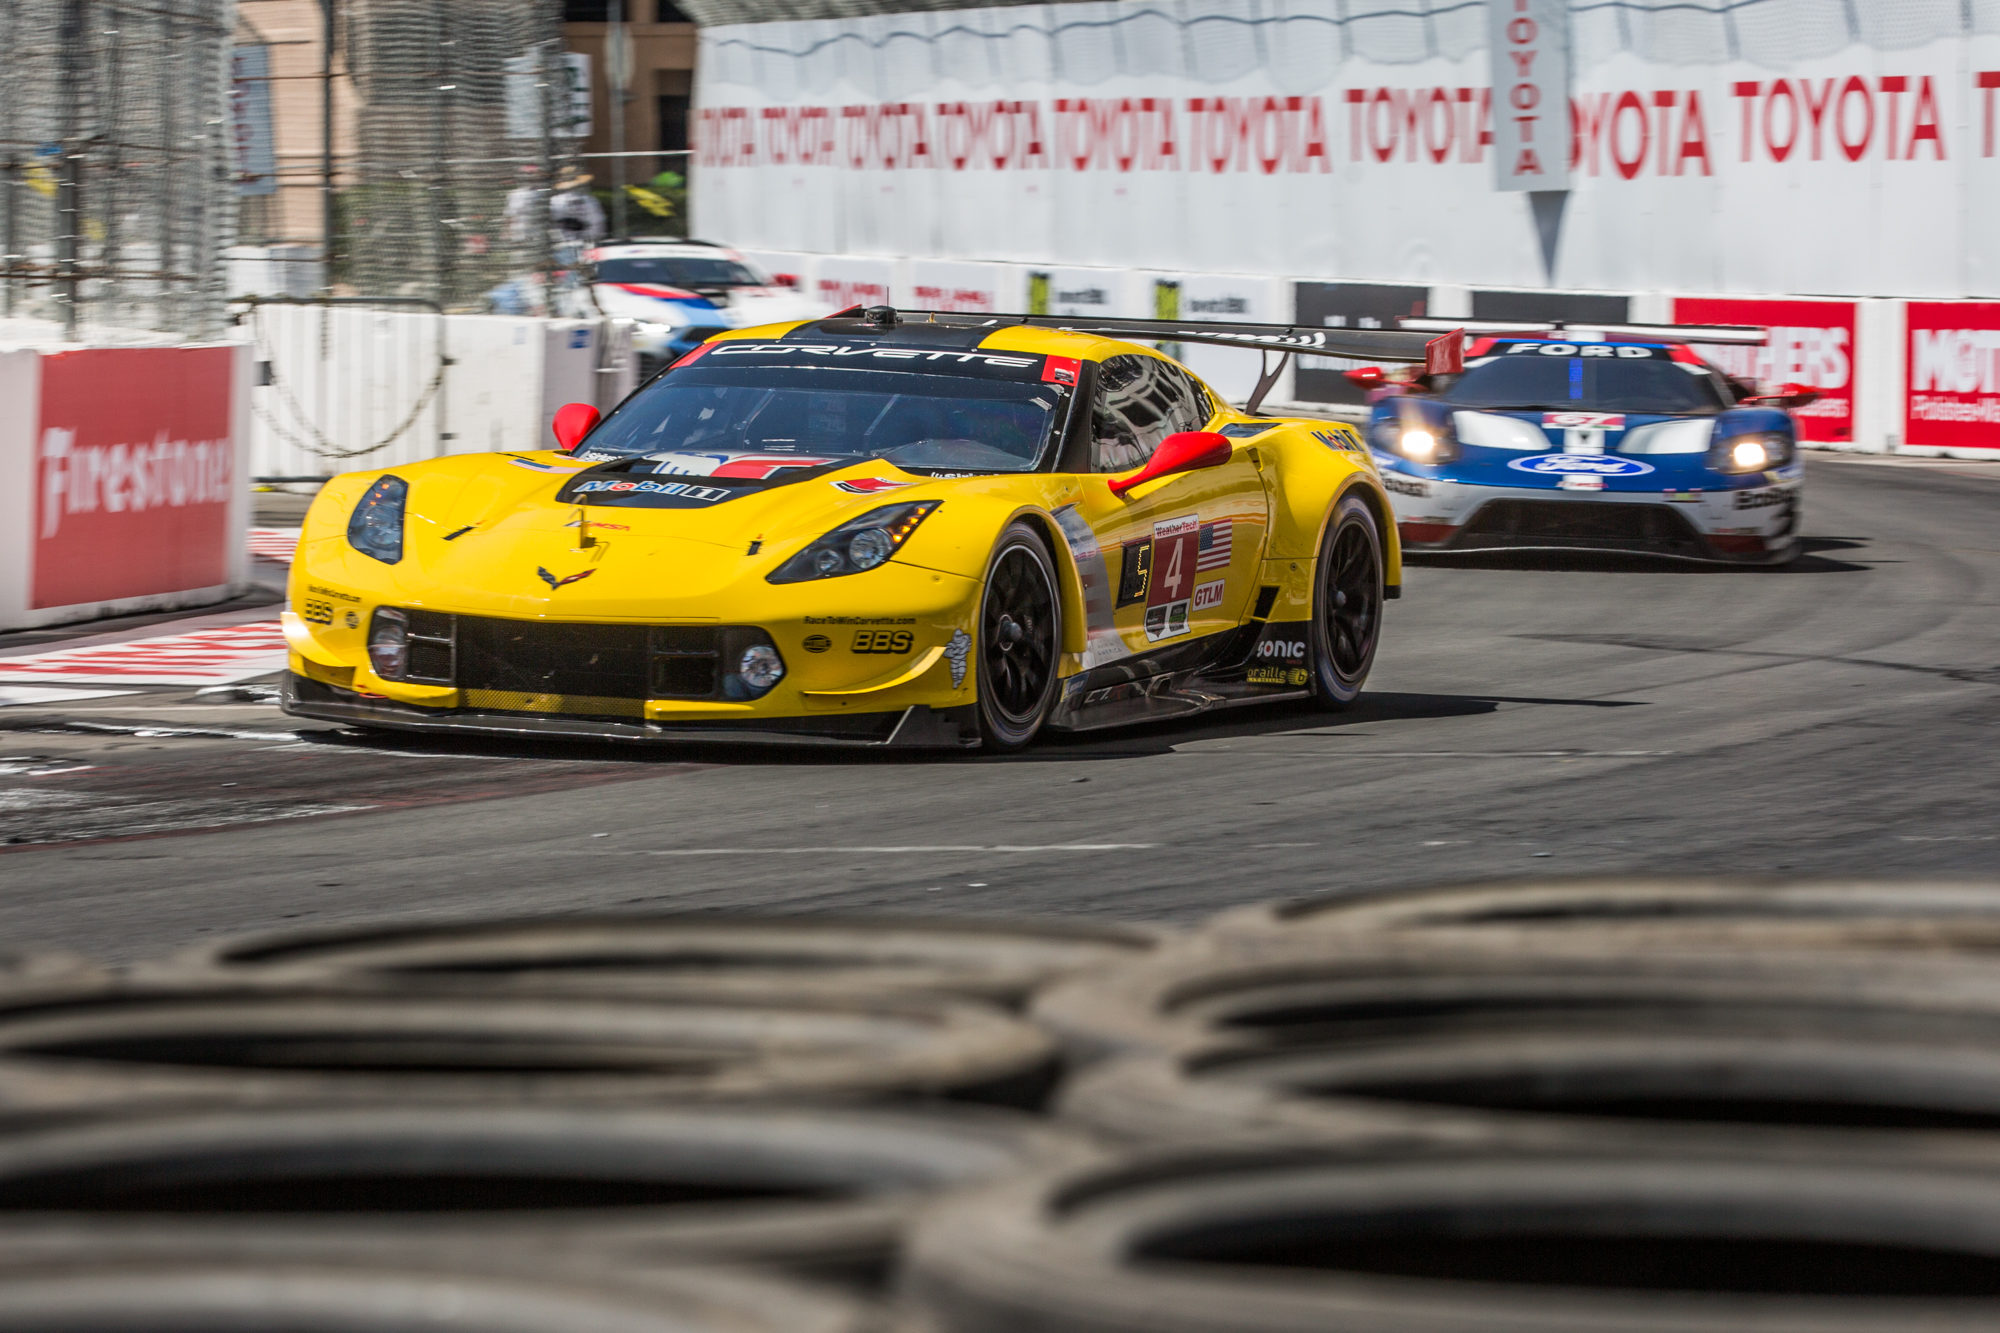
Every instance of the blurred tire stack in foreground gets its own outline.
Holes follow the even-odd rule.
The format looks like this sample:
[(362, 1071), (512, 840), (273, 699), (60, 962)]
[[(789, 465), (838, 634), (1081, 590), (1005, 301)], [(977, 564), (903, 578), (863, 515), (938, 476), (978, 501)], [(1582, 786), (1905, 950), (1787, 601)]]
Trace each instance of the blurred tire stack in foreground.
[(1185, 934), (1075, 924), (838, 918), (586, 917), (361, 928), (240, 938), (114, 976), (75, 959), (9, 958), (0, 987), (0, 1323), (11, 1329), (258, 1327), (823, 1330), (827, 1333), (1218, 1333), (1222, 1330), (1656, 1333), (1954, 1330), (2000, 1325), (2000, 889), (1983, 884), (1626, 880), (1456, 886), (1242, 909)]

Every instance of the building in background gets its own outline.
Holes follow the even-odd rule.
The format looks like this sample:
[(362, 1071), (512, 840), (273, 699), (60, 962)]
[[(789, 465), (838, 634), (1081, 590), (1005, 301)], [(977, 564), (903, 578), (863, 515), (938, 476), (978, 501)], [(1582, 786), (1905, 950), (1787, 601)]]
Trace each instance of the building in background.
[[(585, 166), (616, 217), (615, 191), (621, 183), (648, 189), (662, 171), (685, 177), (697, 46), (696, 26), (672, 0), (569, 0), (563, 5), (567, 49), (588, 56), (590, 72), (591, 130), (581, 146)], [(652, 200), (627, 195), (625, 205), (626, 233), (686, 235), (683, 191), (652, 190), (672, 208), (673, 216), (660, 216)], [(630, 62), (621, 126), (615, 120), (617, 38), (613, 33), (613, 17), (622, 19)], [(619, 158), (613, 153), (638, 154)]]
[[(339, 41), (335, 40), (329, 80), (322, 0), (238, 0), (231, 76), (231, 132), (238, 203), (237, 247), (232, 253), (231, 292), (304, 295), (325, 283), (321, 252), (328, 186), (337, 190), (352, 180), (356, 141), (355, 94)], [(329, 81), (332, 96), (331, 137), (324, 98)]]

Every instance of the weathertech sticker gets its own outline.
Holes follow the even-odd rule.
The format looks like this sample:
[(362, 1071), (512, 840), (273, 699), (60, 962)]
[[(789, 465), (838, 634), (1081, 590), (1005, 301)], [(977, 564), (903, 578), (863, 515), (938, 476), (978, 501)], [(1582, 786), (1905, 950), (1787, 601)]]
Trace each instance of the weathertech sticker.
[(1201, 524), (1195, 514), (1154, 524), (1151, 563), (1144, 628), (1149, 642), (1188, 633), (1191, 601), (1200, 553)]
[(1042, 379), (1046, 382), (1072, 386), (1078, 382), (1081, 366), (1080, 359), (1051, 355), (1046, 358)]

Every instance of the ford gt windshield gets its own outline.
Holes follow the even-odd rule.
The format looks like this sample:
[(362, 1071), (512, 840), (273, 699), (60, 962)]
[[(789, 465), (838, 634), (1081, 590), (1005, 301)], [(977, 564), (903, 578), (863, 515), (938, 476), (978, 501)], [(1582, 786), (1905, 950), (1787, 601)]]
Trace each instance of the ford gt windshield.
[(1036, 468), (1060, 422), (1066, 389), (1034, 379), (819, 364), (781, 358), (774, 364), (716, 364), (717, 358), (707, 358), (670, 372), (627, 402), (591, 434), (580, 457), (603, 460), (672, 451), (810, 457), (817, 462), (879, 458), (906, 470), (981, 473), (1027, 472)]
[(1469, 363), (1465, 374), (1437, 397), (1444, 403), (1471, 409), (1585, 411), (1632, 414), (1711, 415), (1731, 406), (1715, 375), (1704, 367), (1670, 360), (1655, 349), (1623, 346), (1600, 344), (1587, 349), (1600, 355), (1541, 353), (1542, 344), (1511, 344), (1535, 350), (1509, 355), (1503, 342), (1501, 353)]

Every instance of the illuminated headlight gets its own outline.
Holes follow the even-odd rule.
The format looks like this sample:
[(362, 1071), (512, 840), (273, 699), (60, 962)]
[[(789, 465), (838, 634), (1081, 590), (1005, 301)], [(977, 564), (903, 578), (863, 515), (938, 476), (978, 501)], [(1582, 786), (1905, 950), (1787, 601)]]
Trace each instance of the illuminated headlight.
[(407, 673), (409, 654), (408, 617), (403, 611), (391, 608), (379, 608), (374, 611), (368, 636), (367, 649), (372, 669), (378, 677), (389, 680), (402, 680)]
[(829, 532), (787, 560), (766, 579), (774, 583), (790, 583), (846, 575), (873, 569), (888, 561), (940, 502), (926, 501), (878, 508)]
[(404, 519), (408, 485), (402, 478), (386, 475), (374, 483), (364, 495), (351, 515), (346, 538), (355, 549), (384, 563), (395, 564), (402, 558)]
[(1429, 431), (1421, 429), (1411, 429), (1403, 432), (1400, 438), (1400, 452), (1413, 461), (1428, 462), (1434, 458), (1438, 450), (1438, 439)]
[(775, 647), (767, 644), (756, 644), (745, 650), (737, 665), (736, 674), (749, 688), (759, 694), (766, 692), (778, 683), (785, 673), (785, 667)]
[(1778, 466), (1790, 461), (1793, 453), (1793, 442), (1788, 436), (1774, 431), (1736, 436), (1720, 441), (1711, 454), (1711, 465), (1724, 472), (1747, 473)]

